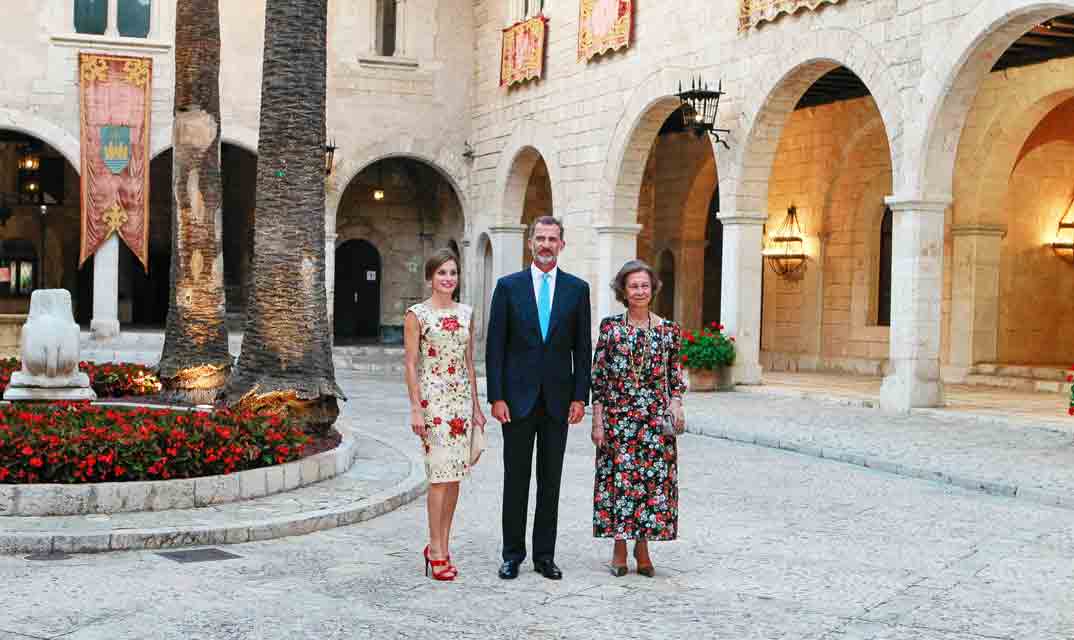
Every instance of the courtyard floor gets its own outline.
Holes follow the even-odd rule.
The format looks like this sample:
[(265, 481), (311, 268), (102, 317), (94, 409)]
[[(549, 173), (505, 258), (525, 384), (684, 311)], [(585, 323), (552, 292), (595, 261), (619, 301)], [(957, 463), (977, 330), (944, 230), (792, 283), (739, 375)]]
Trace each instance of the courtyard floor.
[[(557, 561), (566, 574), (562, 582), (550, 582), (527, 570), (513, 583), (497, 579), (502, 448), (499, 426), (490, 425), (490, 450), (463, 489), (452, 553), (462, 573), (456, 583), (436, 583), (422, 576), (420, 554), (424, 541), (424, 499), (365, 523), (309, 535), (221, 547), (238, 558), (182, 565), (150, 551), (73, 556), (52, 562), (0, 555), (0, 639), (235, 638), (647, 638), (651, 637), (915, 640), (1044, 639), (1068, 640), (1074, 636), (1074, 510), (897, 474), (918, 467), (947, 467), (952, 477), (990, 472), (998, 483), (1023, 485), (1033, 477), (1044, 490), (1061, 492), (1074, 455), (1069, 430), (953, 412), (889, 416), (876, 409), (766, 392), (761, 388), (739, 393), (696, 395), (687, 404), (693, 432), (680, 441), (681, 540), (652, 546), (659, 576), (613, 578), (605, 568), (611, 547), (590, 537), (593, 448), (588, 439), (588, 421), (572, 429), (564, 473)], [(340, 373), (349, 400), (344, 411), (367, 431), (402, 450), (418, 446), (406, 427), (406, 399), (401, 383)], [(888, 464), (876, 469), (853, 465), (869, 460)]]

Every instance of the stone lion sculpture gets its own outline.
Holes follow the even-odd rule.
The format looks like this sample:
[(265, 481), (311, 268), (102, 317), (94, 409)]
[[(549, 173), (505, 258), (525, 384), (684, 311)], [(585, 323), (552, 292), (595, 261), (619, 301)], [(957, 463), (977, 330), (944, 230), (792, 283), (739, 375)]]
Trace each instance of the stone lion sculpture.
[(73, 317), (70, 293), (64, 289), (37, 290), (32, 293), (28, 317), (21, 334), (21, 349), (22, 369), (12, 375), (10, 385), (4, 395), (4, 399), (94, 399), (97, 395), (91, 390), (88, 376), (79, 370), (80, 350), (80, 330)]

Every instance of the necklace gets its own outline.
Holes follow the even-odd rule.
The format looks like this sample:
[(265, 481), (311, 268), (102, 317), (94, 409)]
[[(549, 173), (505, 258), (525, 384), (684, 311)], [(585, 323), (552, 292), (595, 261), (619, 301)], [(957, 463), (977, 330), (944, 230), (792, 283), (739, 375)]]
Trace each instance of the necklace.
[[(636, 354), (642, 356), (637, 358), (633, 347), (630, 356), (630, 364), (631, 370), (635, 384), (639, 383), (641, 376), (646, 364), (651, 358), (651, 342), (649, 332), (651, 329), (651, 312), (647, 316), (647, 325), (644, 332), (641, 327), (634, 327), (638, 330), (637, 341), (642, 343)], [(634, 326), (630, 324), (629, 311), (624, 313), (624, 324), (628, 329)]]

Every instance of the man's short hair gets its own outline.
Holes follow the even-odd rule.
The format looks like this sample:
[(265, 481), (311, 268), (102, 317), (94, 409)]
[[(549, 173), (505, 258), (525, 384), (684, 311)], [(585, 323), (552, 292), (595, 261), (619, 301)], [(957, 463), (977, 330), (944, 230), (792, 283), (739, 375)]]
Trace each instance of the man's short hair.
[(549, 215), (542, 215), (534, 219), (530, 226), (527, 236), (531, 239), (534, 237), (535, 230), (537, 225), (555, 226), (559, 228), (560, 240), (565, 240), (565, 233), (563, 223), (558, 219)]

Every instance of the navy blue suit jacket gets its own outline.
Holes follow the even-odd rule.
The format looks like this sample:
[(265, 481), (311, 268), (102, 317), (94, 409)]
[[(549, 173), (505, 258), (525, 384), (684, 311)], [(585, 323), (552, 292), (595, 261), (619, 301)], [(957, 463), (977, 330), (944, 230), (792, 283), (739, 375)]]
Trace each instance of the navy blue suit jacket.
[(591, 355), (590, 300), (588, 283), (559, 269), (557, 274), (547, 337), (542, 341), (531, 269), (527, 269), (500, 278), (494, 290), (490, 309), (486, 353), (487, 392), (489, 402), (506, 401), (513, 419), (522, 419), (533, 412), (539, 393), (543, 392), (546, 410), (552, 417), (566, 421), (571, 401), (589, 402)]

